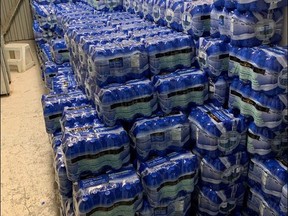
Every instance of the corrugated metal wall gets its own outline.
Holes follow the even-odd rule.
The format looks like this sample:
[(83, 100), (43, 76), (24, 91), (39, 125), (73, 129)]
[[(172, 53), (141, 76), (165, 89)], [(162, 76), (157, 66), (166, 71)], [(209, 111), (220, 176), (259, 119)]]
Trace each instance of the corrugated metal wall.
[[(22, 2), (12, 22), (11, 21), (11, 26), (7, 33), (5, 37), (5, 42), (12, 41), (22, 40), (33, 39), (34, 35), (33, 36), (32, 25), (32, 15), (30, 7), (29, 0), (22, 0)], [(12, 9), (17, 2), (17, 0), (1, 0), (1, 23), (6, 21), (8, 18), (9, 11)]]

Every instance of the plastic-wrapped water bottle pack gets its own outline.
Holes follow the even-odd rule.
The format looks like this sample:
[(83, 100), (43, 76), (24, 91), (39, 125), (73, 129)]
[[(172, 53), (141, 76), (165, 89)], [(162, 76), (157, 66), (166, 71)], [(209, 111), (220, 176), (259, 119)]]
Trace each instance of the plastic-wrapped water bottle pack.
[(41, 100), (43, 109), (43, 112), (46, 128), (47, 133), (53, 133), (57, 130), (61, 128), (60, 125), (59, 119), (61, 118), (63, 110), (65, 106), (73, 106), (85, 104), (88, 104), (89, 102), (86, 96), (79, 90), (75, 90), (62, 94), (51, 93), (47, 95), (43, 95)]
[(131, 13), (135, 13), (142, 18), (152, 21), (163, 26), (167, 26), (177, 31), (182, 31), (191, 35), (196, 38), (209, 35), (210, 31), (210, 15), (212, 0), (208, 0), (202, 1), (199, 0), (195, 1), (191, 1), (173, 0), (169, 1), (161, 0), (124, 0), (123, 4), (124, 10), (125, 10)]
[(106, 174), (101, 175), (97, 177), (78, 181), (73, 187), (74, 206), (76, 215), (82, 216), (95, 215), (100, 216), (129, 215), (134, 215), (141, 208), (143, 200), (143, 189), (139, 178), (135, 170), (130, 166), (121, 169), (121, 170), (114, 172), (109, 172)]
[(83, 2), (94, 8), (98, 11), (118, 11), (122, 10), (123, 6), (123, 1), (121, 0), (107, 0), (109, 1), (101, 0), (97, 1), (91, 0), (82, 0), (82, 2)]
[(182, 197), (192, 193), (194, 191), (194, 187), (197, 182), (198, 178), (198, 158), (190, 152), (177, 152), (168, 154), (166, 157), (157, 157), (146, 162), (140, 164), (139, 168), (139, 172), (141, 177), (143, 187), (148, 199), (150, 205), (153, 207), (167, 206), (170, 202), (175, 200), (180, 197)]
[(227, 156), (223, 156), (213, 159), (206, 155), (202, 160), (200, 164), (201, 176), (201, 184), (212, 189), (217, 190), (221, 190), (226, 189), (234, 185), (239, 183), (243, 183), (246, 179), (248, 170), (249, 156), (245, 151), (242, 152), (238, 152), (234, 154), (231, 154)]
[(60, 74), (73, 74), (73, 72), (69, 63), (65, 63), (61, 65), (58, 65), (56, 64), (52, 61), (46, 61), (44, 65), (42, 67), (42, 71), (46, 87), (49, 89), (52, 89), (53, 78), (57, 75)]
[(66, 62), (69, 62), (70, 58), (69, 54), (68, 49), (67, 47), (64, 39), (56, 39), (51, 41), (51, 50), (53, 57), (54, 62), (57, 64), (62, 64)]
[(277, 95), (281, 93), (286, 93), (288, 89), (287, 85), (288, 81), (287, 74), (287, 67), (288, 49), (284, 47), (274, 46), (276, 47), (260, 46), (262, 47), (250, 48), (239, 48), (233, 47), (230, 52), (229, 71), (229, 77), (238, 77), (243, 82), (248, 82), (251, 84), (251, 88), (255, 91), (263, 91), (267, 95)]
[(184, 145), (189, 145), (190, 137), (190, 129), (188, 120), (185, 114), (181, 112), (177, 112), (170, 115), (157, 115), (156, 117), (146, 118), (140, 119), (135, 121), (130, 131), (130, 135), (133, 141), (133, 147), (137, 153), (137, 158), (142, 161), (147, 160), (149, 156), (154, 155), (165, 156), (169, 150), (172, 151), (176, 151), (181, 150)]
[(287, 182), (288, 176), (288, 168), (280, 161), (275, 159), (261, 160), (252, 157), (250, 164), (249, 163), (248, 182), (252, 188), (257, 187), (261, 188), (262, 193), (265, 198), (272, 199), (279, 204), (281, 199), (282, 193), (282, 189)]
[(183, 110), (187, 111), (193, 106), (199, 105), (203, 105), (208, 98), (208, 81), (205, 73), (197, 69), (184, 69), (182, 70), (178, 70), (174, 73), (155, 76), (153, 80), (157, 94), (160, 107), (163, 112), (168, 114), (176, 110)]
[(61, 125), (61, 129), (64, 133), (65, 132), (67, 128), (72, 129), (80, 127), (84, 127), (86, 125), (90, 125), (90, 124), (94, 126), (99, 125), (100, 127), (100, 121), (97, 116), (96, 109), (94, 108), (90, 105), (83, 105), (85, 106), (70, 107), (66, 107), (64, 108), (62, 116), (60, 120)]
[(61, 94), (62, 93), (66, 93), (72, 90), (76, 90), (78, 87), (78, 85), (75, 78), (74, 74), (70, 73), (60, 72), (58, 75), (53, 78), (52, 86), (52, 90), (53, 92)]
[(156, 93), (151, 81), (147, 79), (143, 80), (135, 80), (127, 82), (123, 85), (119, 84), (112, 84), (99, 90), (99, 92), (95, 96), (95, 101), (97, 112), (100, 118), (105, 124), (109, 126), (113, 126), (117, 121), (121, 120), (132, 121), (134, 118), (143, 116), (147, 117), (151, 116), (154, 111), (156, 111), (158, 106)]
[(287, 94), (280, 94), (276, 96), (269, 96), (262, 92), (253, 91), (249, 85), (241, 82), (236, 79), (230, 84), (229, 104), (230, 108), (235, 108), (239, 110), (241, 114), (247, 117), (252, 117), (256, 125), (260, 127), (264, 127), (273, 128), (277, 127), (283, 123), (287, 123)]
[(217, 77), (221, 75), (226, 75), (227, 77), (229, 66), (229, 44), (224, 42), (220, 39), (206, 38), (200, 37), (197, 46), (197, 58), (201, 69), (206, 72), (209, 76), (213, 77)]
[(243, 206), (245, 190), (246, 190), (243, 184), (236, 184), (230, 187), (220, 190), (214, 190), (208, 187), (202, 186), (196, 189), (197, 193), (196, 198), (198, 206), (198, 210), (197, 215), (203, 216), (220, 215), (218, 216), (236, 215), (240, 211)]
[(204, 105), (193, 108), (189, 116), (189, 120), (191, 125), (191, 138), (195, 141), (197, 150), (202, 156), (206, 155), (210, 158), (217, 158), (220, 156), (228, 155), (234, 153), (246, 150), (246, 138), (247, 124), (244, 117), (240, 115), (236, 117), (231, 113), (227, 110), (219, 108), (213, 105)]
[(281, 124), (279, 127), (272, 129), (265, 127), (259, 127), (255, 125), (256, 124), (252, 122), (249, 126), (247, 133), (247, 150), (250, 154), (263, 158), (272, 158), (277, 156), (281, 156), (283, 153), (288, 151), (287, 139), (288, 135), (288, 125), (286, 124)]
[[(231, 41), (231, 46), (248, 47), (258, 46), (262, 44), (277, 44), (281, 41), (281, 37), (283, 24), (283, 14), (280, 9), (270, 10), (272, 11), (253, 12), (249, 11), (241, 12), (237, 10), (233, 11), (230, 11), (226, 8), (220, 9), (214, 8), (211, 12), (211, 35), (216, 36), (220, 35), (220, 39), (227, 41)], [(217, 19), (220, 19), (219, 23), (217, 25)]]
[(265, 198), (263, 193), (260, 188), (256, 187), (252, 188), (250, 188), (247, 203), (247, 207), (246, 211), (248, 215), (257, 215), (270, 216), (275, 215), (280, 216), (284, 216), (287, 214), (284, 212), (282, 212), (280, 208), (278, 203), (274, 203), (276, 202), (272, 199), (269, 199)]
[(118, 169), (130, 161), (130, 141), (127, 132), (120, 126), (116, 126), (111, 128), (105, 127), (92, 127), (76, 128), (65, 133), (62, 142), (63, 142), (62, 147), (64, 154), (64, 158), (66, 166), (68, 179), (75, 181), (83, 177), (102, 173), (110, 169)]
[(188, 195), (181, 197), (178, 198), (173, 201), (166, 206), (157, 207), (153, 208), (146, 199), (143, 199), (143, 204), (141, 209), (137, 212), (136, 211), (136, 216), (183, 216), (188, 216), (192, 213), (190, 212), (191, 202), (191, 194), (188, 194)]

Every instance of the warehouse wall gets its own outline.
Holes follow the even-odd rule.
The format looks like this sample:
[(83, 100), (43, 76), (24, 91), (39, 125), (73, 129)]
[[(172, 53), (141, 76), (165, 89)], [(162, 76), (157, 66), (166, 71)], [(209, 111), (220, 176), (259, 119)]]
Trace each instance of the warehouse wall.
[[(30, 7), (29, 0), (22, 0), (22, 2), (12, 22), (11, 21), (11, 26), (7, 33), (5, 37), (5, 42), (21, 40), (24, 40), (33, 39), (34, 35), (33, 36), (32, 25), (32, 15)], [(11, 10), (17, 2), (19, 0), (1, 0), (1, 24), (7, 20), (8, 19), (8, 15)]]

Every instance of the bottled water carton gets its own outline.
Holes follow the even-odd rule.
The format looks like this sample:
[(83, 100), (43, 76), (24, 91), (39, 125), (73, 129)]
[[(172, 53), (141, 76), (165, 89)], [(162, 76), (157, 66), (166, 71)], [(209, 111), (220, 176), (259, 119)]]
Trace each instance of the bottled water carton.
[(85, 106), (70, 107), (66, 107), (64, 108), (62, 116), (60, 120), (61, 126), (62, 131), (64, 132), (66, 128), (70, 128), (81, 127), (87, 124), (91, 124), (95, 123), (100, 125), (100, 121), (97, 116), (96, 109), (94, 108), (90, 105), (83, 105)]
[(209, 101), (215, 105), (215, 106), (219, 106), (226, 107), (228, 102), (229, 90), (229, 80), (227, 77), (223, 76), (219, 76), (218, 78), (213, 78), (209, 77), (208, 79), (209, 81)]
[(197, 157), (190, 152), (176, 152), (168, 154), (166, 157), (157, 157), (153, 159), (146, 162), (140, 164), (139, 169), (139, 174), (140, 172), (143, 187), (148, 199), (149, 203), (152, 207), (163, 206), (167, 206), (171, 201), (175, 200), (179, 197), (184, 196), (193, 192), (195, 184), (197, 183), (198, 165), (198, 161)]
[(242, 183), (246, 178), (248, 170), (249, 157), (247, 153), (243, 151), (244, 152), (238, 152), (227, 156), (223, 156), (213, 159), (208, 156), (204, 156), (200, 164), (201, 176), (201, 184), (207, 187), (211, 188), (215, 190), (222, 190), (230, 187), (235, 184)]
[(287, 123), (287, 94), (280, 94), (276, 96), (268, 96), (262, 92), (257, 92), (253, 91), (249, 85), (242, 82), (236, 79), (230, 84), (229, 103), (229, 107), (234, 109), (238, 109), (242, 115), (253, 118), (254, 122), (258, 127), (262, 127), (275, 128), (283, 123)]
[(242, 12), (235, 10), (233, 14), (229, 13), (230, 19), (229, 21), (230, 25), (231, 45), (234, 46), (245, 47), (249, 47), (258, 46), (262, 44), (278, 44), (281, 40), (282, 31), (283, 25), (283, 14), (280, 9), (276, 9), (268, 12), (249, 12), (251, 11)]
[(73, 129), (66, 133), (62, 140), (62, 146), (67, 172), (68, 179), (72, 181), (76, 181), (84, 177), (91, 175), (103, 173), (109, 169), (119, 169), (125, 164), (129, 162), (130, 156), (129, 149), (130, 151), (130, 144), (128, 134), (121, 126), (107, 127), (91, 126), (93, 127), (83, 127)]
[(34, 19), (36, 19), (39, 23), (40, 27), (41, 27), (46, 30), (51, 29), (51, 30), (55, 29), (57, 23), (57, 19), (55, 13), (55, 5), (53, 4), (46, 5), (40, 4), (34, 1), (31, 3), (31, 7)]
[(183, 31), (182, 24), (181, 13), (183, 6), (184, 1), (182, 0), (168, 0), (170, 1), (166, 1), (166, 4), (165, 19), (168, 27), (173, 29), (177, 31)]
[(137, 154), (137, 158), (142, 161), (147, 159), (151, 155), (158, 155), (163, 156), (167, 154), (167, 151), (172, 150), (176, 151), (181, 150), (183, 146), (189, 142), (190, 138), (190, 129), (188, 120), (185, 114), (181, 112), (176, 112), (170, 115), (161, 115), (149, 118), (142, 119), (136, 120), (132, 127), (130, 131), (130, 135), (133, 141), (132, 147), (136, 150)]
[(60, 215), (63, 216), (75, 216), (75, 214), (73, 204), (73, 198), (69, 198), (71, 199), (62, 200), (64, 199), (59, 200), (61, 201)]
[(195, 54), (195, 46), (190, 36), (179, 33), (174, 32), (170, 34), (161, 35), (150, 37), (145, 40), (147, 50), (149, 58), (149, 64), (150, 70), (153, 75), (156, 75), (162, 72), (172, 72), (176, 70), (176, 69), (187, 68), (191, 67), (194, 62)]
[(195, 105), (202, 105), (208, 98), (208, 81), (205, 73), (197, 69), (183, 69), (170, 74), (160, 75), (154, 77), (153, 82), (156, 89), (160, 107), (163, 112), (167, 114), (172, 112), (174, 110), (187, 110)]
[(236, 215), (236, 212), (240, 210), (243, 205), (245, 190), (245, 188), (241, 182), (240, 184), (236, 184), (228, 188), (226, 188), (222, 190), (214, 190), (208, 187), (202, 186), (200, 186), (197, 190), (198, 215), (204, 216), (209, 215), (217, 215), (221, 216), (232, 215)]
[(281, 213), (281, 211), (279, 205), (272, 199), (267, 199), (265, 198), (263, 193), (260, 188), (256, 187), (252, 187), (254, 188), (250, 188), (248, 196), (247, 205), (247, 211), (248, 215), (254, 215), (273, 216), (271, 215), (285, 216), (285, 214)]
[(206, 72), (209, 76), (213, 77), (217, 77), (221, 75), (227, 75), (229, 66), (229, 45), (221, 40), (212, 38), (206, 38), (200, 37), (197, 45), (197, 58), (201, 69)]
[(149, 79), (145, 79), (143, 80), (133, 80), (125, 83), (125, 85), (117, 84), (113, 84), (103, 88), (99, 90), (99, 92), (95, 94), (95, 99), (96, 109), (100, 119), (107, 125), (112, 126), (119, 120), (131, 121), (135, 118), (143, 116), (143, 117), (147, 117), (151, 116), (153, 112), (157, 110), (158, 105), (157, 102), (157, 98), (154, 87)]
[(191, 136), (192, 140), (196, 142), (196, 147), (198, 152), (202, 155), (206, 155), (212, 158), (218, 158), (219, 156), (223, 156), (242, 151), (246, 149), (246, 138), (247, 124), (244, 117), (240, 115), (239, 116), (235, 116), (227, 110), (222, 108), (219, 108), (211, 104), (207, 104), (209, 105), (199, 106), (192, 109), (188, 119), (190, 120)]
[(127, 215), (133, 215), (140, 209), (142, 205), (143, 189), (139, 178), (135, 170), (130, 166), (129, 166), (117, 171), (111, 171), (106, 174), (101, 175), (97, 177), (92, 178), (79, 181), (78, 183), (74, 184), (73, 188), (74, 206), (76, 215), (83, 216), (93, 215), (102, 216)]
[(74, 90), (76, 91), (70, 91), (64, 94), (61, 94), (51, 93), (47, 95), (43, 95), (41, 100), (42, 104), (45, 123), (47, 133), (52, 133), (61, 128), (60, 125), (59, 119), (61, 118), (63, 110), (65, 106), (74, 106), (78, 105), (87, 104), (89, 103), (86, 96), (79, 90)]
[(273, 157), (281, 155), (281, 153), (287, 151), (288, 149), (287, 142), (288, 132), (288, 128), (287, 124), (282, 124), (278, 127), (274, 129), (272, 129), (265, 127), (259, 127), (255, 125), (256, 124), (252, 122), (249, 126), (247, 133), (247, 150), (250, 154), (255, 155), (262, 158), (273, 158)]
[(251, 187), (257, 187), (261, 188), (264, 197), (272, 199), (279, 204), (281, 198), (282, 190), (282, 189), (287, 182), (288, 174), (287, 170), (287, 166), (286, 166), (278, 160), (274, 159), (261, 160), (256, 158), (252, 158), (250, 163), (249, 166), (248, 178), (248, 182)]
[(153, 2), (153, 6), (152, 11), (153, 21), (161, 26), (166, 26), (167, 24), (167, 22), (165, 18), (166, 4), (166, 0), (154, 0)]
[(59, 74), (53, 78), (52, 85), (52, 91), (56, 93), (67, 93), (68, 91), (75, 90), (78, 88), (78, 85), (75, 78), (74, 74), (66, 73), (61, 73), (63, 74)]
[(136, 216), (188, 216), (190, 212), (191, 202), (191, 194), (188, 194), (188, 195), (181, 197), (178, 198), (167, 205), (168, 206), (151, 207), (149, 203), (146, 199), (143, 199), (143, 204), (141, 209), (137, 212), (136, 211)]
[(287, 48), (276, 46), (274, 47), (262, 46), (257, 48), (251, 48), (243, 49), (234, 47), (231, 49), (229, 65), (229, 76), (234, 77), (239, 76), (239, 79), (243, 82), (247, 82), (251, 84), (251, 88), (255, 91), (263, 91), (267, 95), (277, 95), (281, 93), (286, 93), (288, 89), (287, 84), (287, 64), (288, 52)]
[(93, 46), (93, 50), (92, 48), (90, 54), (88, 61), (88, 70), (90, 74), (96, 74), (97, 85), (103, 87), (108, 84), (116, 82), (124, 83), (126, 81), (133, 79), (140, 79), (146, 77), (149, 73), (148, 56), (146, 52), (145, 46), (142, 42), (138, 42), (134, 40), (125, 40), (118, 42), (113, 42), (104, 44), (100, 44)]
[(44, 77), (44, 81), (46, 86), (48, 89), (52, 89), (52, 85), (53, 79), (57, 74), (58, 76), (59, 71), (63, 71), (63, 72), (68, 74), (72, 74), (73, 72), (70, 66), (69, 67), (69, 63), (65, 63), (61, 65), (58, 65), (56, 64), (52, 61), (46, 61), (42, 68), (42, 72)]
[(181, 10), (181, 14), (182, 28), (184, 32), (189, 34), (196, 38), (208, 36), (210, 33), (210, 15), (212, 3), (212, 0), (205, 0), (203, 1), (197, 0), (195, 1), (184, 1)]
[(287, 7), (287, 1), (282, 0), (276, 1), (255, 0), (250, 1), (242, 0), (235, 0), (236, 2), (237, 10), (242, 11), (259, 11), (257, 12), (265, 11), (278, 8), (284, 8), (286, 5)]
[(69, 62), (70, 58), (69, 52), (64, 39), (59, 39), (55, 40), (52, 40), (51, 51), (52, 51), (53, 59), (56, 64), (63, 64), (65, 62)]

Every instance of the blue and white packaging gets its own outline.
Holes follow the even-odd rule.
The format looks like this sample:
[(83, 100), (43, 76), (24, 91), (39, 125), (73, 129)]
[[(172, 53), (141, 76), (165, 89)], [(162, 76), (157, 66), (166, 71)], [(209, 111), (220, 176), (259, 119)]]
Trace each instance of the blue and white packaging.
[(259, 127), (255, 125), (256, 124), (252, 122), (249, 126), (247, 133), (247, 150), (250, 154), (255, 155), (262, 158), (272, 158), (288, 150), (287, 140), (288, 134), (288, 128), (287, 124), (282, 124), (278, 127), (274, 129), (272, 129), (265, 127)]
[(220, 20), (219, 20), (222, 13), (222, 9), (220, 8), (218, 8), (214, 5), (215, 3), (212, 6), (212, 8), (210, 14), (210, 36), (214, 38), (220, 38), (220, 32), (219, 30)]
[(215, 215), (222, 216), (231, 215), (235, 215), (236, 211), (240, 210), (242, 208), (244, 199), (245, 189), (245, 188), (242, 183), (240, 183), (224, 189), (222, 190), (214, 190), (208, 187), (200, 187), (198, 191), (198, 215)]
[(66, 133), (62, 140), (62, 147), (64, 154), (64, 158), (66, 166), (68, 179), (72, 181), (76, 181), (86, 176), (102, 173), (110, 169), (120, 169), (124, 165), (129, 162), (130, 156), (130, 146), (129, 137), (126, 131), (121, 126), (116, 126), (111, 128), (101, 127), (92, 127), (85, 130), (75, 128)]
[(85, 106), (71, 107), (66, 107), (64, 108), (62, 116), (60, 120), (61, 125), (61, 129), (64, 133), (65, 128), (70, 128), (81, 127), (87, 124), (89, 124), (100, 125), (101, 123), (97, 116), (96, 109), (94, 108), (90, 105), (83, 105)]
[(73, 74), (67, 73), (68, 74), (62, 73), (64, 74), (60, 74), (54, 77), (52, 83), (52, 91), (56, 93), (66, 93), (72, 90), (73, 90), (77, 89), (78, 85), (76, 81), (75, 77)]
[(140, 79), (146, 77), (148, 74), (148, 57), (145, 51), (145, 46), (142, 42), (138, 42), (134, 40), (125, 40), (120, 42), (115, 42), (95, 45), (91, 50), (89, 59), (88, 60), (88, 70), (90, 74), (95, 74), (96, 80), (98, 85), (102, 87), (108, 84), (117, 82), (120, 83), (133, 79)]
[(286, 183), (287, 184), (288, 175), (288, 171), (287, 166), (286, 166), (278, 160), (274, 159), (261, 160), (254, 158), (252, 158), (250, 163), (249, 166), (248, 178), (248, 182), (251, 187), (255, 187), (256, 186), (260, 188), (263, 192), (264, 196), (268, 198), (268, 197), (272, 199), (279, 204), (281, 198), (282, 190), (282, 189)]
[(276, 9), (268, 12), (253, 12), (247, 11), (243, 13), (235, 10), (233, 14), (229, 14), (230, 19), (229, 21), (230, 25), (231, 45), (234, 46), (245, 47), (249, 47), (258, 46), (262, 44), (277, 44), (281, 41), (282, 37), (281, 38), (283, 26), (283, 14), (280, 9)]
[(194, 191), (194, 187), (197, 182), (198, 176), (198, 161), (197, 157), (190, 152), (177, 152), (168, 154), (166, 157), (158, 157), (148, 161), (140, 164), (139, 171), (141, 178), (143, 187), (148, 199), (149, 203), (152, 207), (167, 206), (171, 201), (175, 200), (179, 197), (181, 197), (191, 193)]
[(62, 64), (66, 62), (69, 62), (70, 58), (69, 52), (64, 39), (59, 39), (55, 40), (52, 40), (51, 51), (52, 51), (53, 59), (56, 64)]
[(215, 105), (216, 106), (222, 106), (222, 107), (227, 105), (229, 93), (229, 80), (224, 76), (220, 76), (217, 78), (213, 78), (209, 77), (209, 101)]
[(43, 95), (41, 101), (43, 109), (43, 112), (45, 123), (47, 133), (52, 133), (61, 128), (59, 120), (61, 118), (64, 107), (69, 106), (74, 106), (78, 105), (79, 106), (83, 104), (88, 104), (89, 102), (86, 96), (79, 90), (75, 90), (75, 91), (68, 92), (64, 94), (59, 94), (51, 93), (47, 95)]
[(72, 182), (68, 179), (66, 171), (66, 168), (64, 160), (64, 155), (61, 146), (59, 146), (56, 150), (56, 154), (54, 160), (55, 178), (55, 179), (57, 183), (60, 195), (65, 197), (66, 198), (72, 198)]
[(201, 69), (206, 72), (209, 76), (216, 77), (220, 76), (221, 75), (227, 75), (229, 66), (229, 45), (221, 40), (212, 38), (206, 38), (200, 37), (198, 42), (197, 51), (197, 58)]
[(82, 180), (73, 185), (74, 207), (76, 215), (82, 216), (95, 215), (100, 216), (129, 215), (135, 215), (136, 211), (140, 210), (142, 204), (143, 190), (140, 179), (135, 171), (132, 166), (128, 166), (118, 171), (110, 172), (107, 173), (94, 178)]
[(264, 197), (263, 193), (260, 188), (256, 187), (252, 187), (254, 188), (250, 188), (248, 196), (247, 204), (247, 208), (246, 210), (249, 216), (250, 215), (256, 215), (271, 216), (275, 215), (280, 216), (285, 216), (285, 214), (281, 213), (281, 211), (279, 205), (279, 204), (272, 199), (268, 199)]
[(202, 160), (200, 164), (201, 176), (201, 184), (215, 190), (220, 190), (228, 188), (236, 184), (241, 183), (246, 180), (248, 169), (249, 157), (247, 153), (243, 151), (244, 152), (238, 152), (227, 156), (223, 156), (213, 159), (206, 155)]
[(136, 214), (136, 216), (181, 216), (188, 216), (190, 212), (191, 202), (191, 194), (188, 194), (188, 195), (181, 197), (178, 198), (170, 203), (166, 206), (154, 207), (156, 208), (151, 207), (146, 199), (143, 199), (143, 205), (141, 209)]
[(284, 8), (286, 5), (287, 7), (287, 1), (283, 0), (274, 1), (268, 0), (254, 0), (250, 1), (244, 0), (235, 0), (237, 8), (237, 10), (242, 11), (257, 11), (262, 12), (260, 11), (265, 11), (278, 8)]
[(196, 143), (196, 147), (198, 152), (202, 155), (207, 155), (212, 158), (216, 158), (220, 156), (228, 155), (235, 152), (246, 150), (246, 137), (247, 125), (244, 117), (240, 115), (236, 117), (226, 109), (216, 107), (215, 105), (209, 104), (208, 105), (200, 106), (191, 110), (189, 117), (191, 132), (191, 137)]
[(167, 27), (171, 28), (177, 31), (182, 31), (182, 24), (181, 13), (183, 6), (184, 1), (182, 0), (167, 0), (166, 3), (165, 19), (167, 23)]
[(212, 3), (214, 1), (210, 0), (198, 1), (200, 0), (196, 1), (184, 1), (181, 13), (182, 26), (183, 32), (187, 33), (191, 35), (195, 38), (208, 36), (210, 33), (210, 15)]
[(163, 112), (167, 114), (172, 112), (174, 110), (187, 110), (193, 106), (198, 105), (202, 105), (208, 98), (208, 80), (204, 72), (197, 69), (189, 69), (177, 70), (176, 72), (169, 74), (155, 76), (153, 79), (153, 82), (156, 89), (160, 107)]
[(280, 93), (284, 93), (288, 91), (287, 82), (287, 64), (288, 52), (287, 48), (278, 46), (272, 47), (265, 46), (261, 46), (257, 48), (248, 48), (246, 49), (233, 47), (230, 54), (229, 69), (229, 76), (234, 77), (239, 76), (239, 79), (244, 82), (248, 82), (251, 84), (251, 88), (255, 91), (264, 91), (268, 95), (277, 95)]
[(195, 46), (191, 37), (182, 33), (172, 32), (174, 33), (164, 35), (160, 35), (152, 37), (147, 38), (145, 41), (148, 54), (149, 58), (149, 67), (152, 74), (156, 75), (162, 72), (172, 72), (177, 69), (186, 68), (190, 68), (194, 62), (195, 54)]
[(152, 10), (153, 10), (152, 14), (153, 18), (153, 21), (161, 26), (166, 26), (167, 24), (167, 22), (165, 18), (166, 4), (166, 0), (154, 0), (153, 2), (153, 6)]
[(119, 84), (113, 84), (103, 88), (99, 90), (99, 92), (95, 94), (95, 99), (96, 109), (99, 117), (105, 124), (109, 126), (113, 126), (117, 121), (121, 120), (130, 121), (138, 117), (147, 117), (151, 116), (153, 112), (157, 110), (158, 106), (157, 101), (157, 96), (153, 85), (151, 81), (147, 79), (143, 80), (135, 80), (127, 82), (123, 85)]
[(143, 0), (142, 3), (143, 18), (147, 20), (152, 22), (154, 20), (152, 14), (153, 10), (153, 6), (154, 0)]
[(243, 83), (236, 79), (230, 84), (229, 103), (229, 107), (234, 109), (238, 109), (242, 115), (253, 118), (254, 122), (258, 127), (262, 127), (275, 128), (283, 123), (287, 123), (287, 113), (288, 115), (287, 108), (287, 94), (280, 94), (276, 96), (268, 96), (262, 92), (256, 92), (247, 84)]
[(189, 142), (190, 138), (190, 129), (188, 120), (185, 114), (181, 112), (177, 112), (170, 115), (162, 115), (154, 117), (142, 119), (137, 120), (133, 125), (130, 131), (130, 135), (132, 139), (133, 143), (132, 147), (136, 150), (137, 154), (137, 158), (142, 161), (147, 159), (151, 155), (156, 155), (163, 156), (167, 154), (167, 152), (172, 150), (176, 151), (181, 150), (183, 146)]

